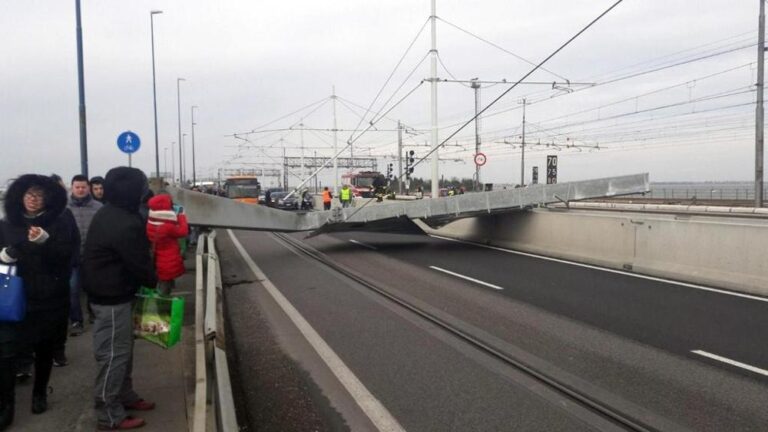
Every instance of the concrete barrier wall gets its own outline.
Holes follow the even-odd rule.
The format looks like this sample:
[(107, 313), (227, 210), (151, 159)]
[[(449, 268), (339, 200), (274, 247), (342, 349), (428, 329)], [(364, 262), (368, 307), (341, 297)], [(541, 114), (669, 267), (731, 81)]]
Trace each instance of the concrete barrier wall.
[(768, 219), (617, 212), (606, 211), (537, 209), (530, 212), (478, 217), (459, 220), (434, 231), (421, 224), (428, 233), (475, 242), (655, 276), (768, 296)]

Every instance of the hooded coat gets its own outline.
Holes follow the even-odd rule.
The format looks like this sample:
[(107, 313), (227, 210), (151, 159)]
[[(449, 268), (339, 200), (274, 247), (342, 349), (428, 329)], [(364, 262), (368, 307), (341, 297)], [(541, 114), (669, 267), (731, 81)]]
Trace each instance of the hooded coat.
[[(28, 313), (60, 309), (67, 310), (69, 306), (69, 281), (73, 256), (78, 247), (80, 240), (73, 216), (67, 209), (67, 193), (59, 184), (49, 177), (35, 174), (27, 174), (19, 177), (8, 188), (4, 202), (5, 219), (0, 222), (0, 249), (15, 259), (19, 276), (23, 279), (26, 293)], [(33, 185), (42, 189), (44, 197), (44, 210), (35, 217), (27, 217), (23, 202), (26, 191)], [(28, 239), (28, 230), (32, 225), (42, 228), (48, 236), (44, 241), (33, 242)]]
[(158, 278), (163, 281), (172, 280), (184, 274), (185, 270), (178, 239), (185, 237), (189, 234), (189, 230), (186, 215), (182, 213), (177, 215), (172, 208), (172, 200), (169, 195), (163, 194), (152, 197), (148, 202), (149, 212), (149, 217), (146, 227), (146, 234), (152, 245)]
[(81, 267), (83, 287), (88, 294), (90, 302), (101, 305), (113, 305), (131, 302), (140, 286), (153, 287), (158, 283), (150, 255), (150, 245), (145, 233), (144, 225), (139, 214), (139, 205), (148, 188), (147, 178), (139, 169), (126, 167), (112, 168), (107, 174), (104, 183), (106, 205), (97, 211), (92, 220), (84, 248)]

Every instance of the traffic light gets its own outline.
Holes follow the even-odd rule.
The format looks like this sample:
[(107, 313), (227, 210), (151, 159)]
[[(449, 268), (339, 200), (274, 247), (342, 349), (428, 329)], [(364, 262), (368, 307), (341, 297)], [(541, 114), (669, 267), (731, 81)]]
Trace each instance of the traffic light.
[(407, 154), (406, 160), (406, 164), (405, 173), (406, 179), (410, 179), (410, 177), (413, 172), (413, 166), (415, 161), (414, 156), (415, 152), (411, 149)]
[(390, 180), (394, 179), (393, 178), (393, 164), (391, 163), (389, 163), (387, 167), (387, 178)]

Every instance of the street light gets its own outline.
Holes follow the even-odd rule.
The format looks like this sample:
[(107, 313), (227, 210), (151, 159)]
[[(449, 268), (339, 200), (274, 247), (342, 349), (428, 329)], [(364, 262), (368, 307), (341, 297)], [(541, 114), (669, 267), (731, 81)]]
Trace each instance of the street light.
[(183, 160), (184, 162), (181, 125), (180, 97), (180, 82), (186, 80), (183, 78), (177, 78), (177, 99), (178, 121), (179, 149), (180, 176), (180, 180), (183, 185), (184, 179), (184, 175)]
[(167, 175), (168, 171), (167, 172), (168, 167), (167, 162), (167, 157), (168, 147), (164, 147), (164, 175)]
[(154, 120), (155, 155), (156, 169), (156, 177), (159, 177), (159, 153), (158, 132), (157, 113), (156, 90), (155, 54), (154, 39), (154, 28), (153, 21), (154, 15), (164, 13), (160, 10), (152, 10), (150, 13), (151, 35), (152, 61), (153, 92)]
[(194, 104), (191, 108), (191, 128), (192, 150), (192, 179), (193, 187), (196, 183), (196, 169), (195, 148), (195, 142), (194, 127), (196, 124), (194, 120), (194, 110), (199, 107)]

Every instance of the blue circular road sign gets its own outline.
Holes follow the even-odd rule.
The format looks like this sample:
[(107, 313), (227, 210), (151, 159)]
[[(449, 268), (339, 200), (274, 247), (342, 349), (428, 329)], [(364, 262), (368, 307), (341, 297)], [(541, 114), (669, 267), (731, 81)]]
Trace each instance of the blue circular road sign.
[(120, 150), (125, 153), (131, 154), (139, 150), (140, 146), (140, 139), (138, 135), (130, 131), (127, 131), (120, 134), (117, 139), (117, 145)]

